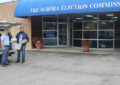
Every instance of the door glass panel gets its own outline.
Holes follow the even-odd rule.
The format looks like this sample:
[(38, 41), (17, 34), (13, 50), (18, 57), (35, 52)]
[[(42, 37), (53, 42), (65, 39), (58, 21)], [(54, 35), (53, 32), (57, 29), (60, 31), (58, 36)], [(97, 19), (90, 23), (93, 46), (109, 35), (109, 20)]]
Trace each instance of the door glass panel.
[(67, 45), (67, 24), (59, 24), (59, 45)]

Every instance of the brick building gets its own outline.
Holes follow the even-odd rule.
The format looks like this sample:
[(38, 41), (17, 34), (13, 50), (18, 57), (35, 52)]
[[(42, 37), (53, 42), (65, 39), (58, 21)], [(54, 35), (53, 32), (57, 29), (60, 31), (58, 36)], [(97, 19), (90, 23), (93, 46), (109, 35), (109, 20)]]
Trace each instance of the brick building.
[(19, 33), (19, 29), (18, 28), (22, 26), (25, 28), (25, 32), (28, 33), (30, 40), (28, 44), (27, 43), (27, 48), (28, 50), (32, 48), (31, 45), (31, 22), (30, 18), (16, 18), (14, 17), (14, 13), (16, 6), (18, 3), (19, 2), (11, 2), (9, 3), (4, 3), (0, 4), (0, 21), (6, 20), (7, 21), (13, 21), (20, 22), (23, 24), (20, 26), (16, 26), (12, 28), (11, 29), (12, 36), (15, 37), (17, 33), (18, 31)]

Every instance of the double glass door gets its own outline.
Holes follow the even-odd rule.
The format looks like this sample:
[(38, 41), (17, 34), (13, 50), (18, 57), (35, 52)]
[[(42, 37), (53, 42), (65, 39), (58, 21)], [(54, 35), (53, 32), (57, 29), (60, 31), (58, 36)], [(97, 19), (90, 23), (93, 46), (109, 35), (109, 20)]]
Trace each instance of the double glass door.
[(68, 29), (66, 28), (68, 28), (67, 25), (68, 24), (61, 23), (59, 24), (58, 25), (58, 46), (67, 46), (68, 44)]

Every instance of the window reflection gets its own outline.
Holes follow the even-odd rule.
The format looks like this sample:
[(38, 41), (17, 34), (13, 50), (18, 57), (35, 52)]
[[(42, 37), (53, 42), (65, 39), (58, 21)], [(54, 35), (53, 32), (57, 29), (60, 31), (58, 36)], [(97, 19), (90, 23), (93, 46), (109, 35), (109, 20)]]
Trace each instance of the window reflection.
[(83, 23), (84, 27), (84, 30), (97, 30), (97, 22), (96, 21), (94, 22), (85, 22)]

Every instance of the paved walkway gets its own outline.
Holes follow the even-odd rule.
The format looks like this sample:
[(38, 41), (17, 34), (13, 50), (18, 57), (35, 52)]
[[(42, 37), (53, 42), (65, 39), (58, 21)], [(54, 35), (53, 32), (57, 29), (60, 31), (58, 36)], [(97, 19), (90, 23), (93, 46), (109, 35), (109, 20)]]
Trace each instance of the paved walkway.
[(116, 55), (107, 54), (105, 55), (96, 55), (88, 54), (90, 55), (75, 53), (52, 53), (48, 52), (32, 51), (28, 51), (27, 54), (27, 60), (25, 64), (20, 64), (22, 63), (16, 64), (14, 63), (16, 59), (16, 55), (9, 59), (11, 63), (11, 65), (6, 68), (1, 67), (1, 64), (0, 67), (0, 85), (120, 85), (120, 56)]
[(62, 47), (56, 48), (51, 48), (53, 47), (49, 48), (37, 49), (31, 49), (34, 51), (49, 52), (58, 52), (71, 53), (76, 53), (80, 54), (78, 53), (83, 54), (91, 54), (104, 55), (108, 55), (106, 54), (112, 55), (110, 54), (115, 55), (120, 55), (120, 49), (111, 50), (107, 49), (101, 50), (103, 49), (99, 50), (95, 49), (90, 49), (90, 52), (83, 52), (83, 50), (79, 48), (70, 48), (72, 47), (65, 48), (67, 47), (63, 48)]

